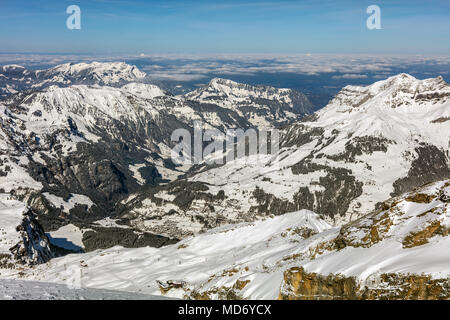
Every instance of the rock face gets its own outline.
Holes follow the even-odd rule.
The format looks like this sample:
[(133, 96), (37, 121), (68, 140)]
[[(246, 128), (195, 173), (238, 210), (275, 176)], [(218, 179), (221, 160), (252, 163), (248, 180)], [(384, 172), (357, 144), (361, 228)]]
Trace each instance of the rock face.
[(339, 275), (330, 274), (326, 276), (314, 273), (307, 273), (301, 268), (294, 267), (285, 272), (279, 298), (283, 300), (448, 300), (450, 297), (450, 282), (448, 278), (438, 279), (433, 279), (429, 276), (417, 275), (405, 275), (400, 273), (390, 274), (381, 274), (376, 287), (360, 287), (355, 277), (346, 277)]
[(54, 256), (48, 239), (42, 227), (36, 218), (36, 215), (30, 207), (28, 207), (22, 202), (15, 199), (9, 195), (0, 193), (0, 267), (10, 269), (14, 267), (17, 263), (29, 265), (44, 263), (50, 260)]
[(285, 272), (281, 289), (279, 299), (284, 300), (356, 300), (358, 297), (357, 292), (359, 289), (356, 279), (351, 277), (336, 276), (332, 274), (325, 276), (319, 275), (315, 273), (306, 273), (303, 268), (294, 267)]
[(16, 229), (22, 239), (22, 241), (15, 245), (10, 250), (13, 255), (14, 259), (20, 263), (28, 264), (32, 265), (36, 264), (45, 263), (55, 256), (51, 250), (49, 241), (42, 227), (36, 219), (36, 214), (28, 207), (23, 213), (23, 218), (21, 224)]

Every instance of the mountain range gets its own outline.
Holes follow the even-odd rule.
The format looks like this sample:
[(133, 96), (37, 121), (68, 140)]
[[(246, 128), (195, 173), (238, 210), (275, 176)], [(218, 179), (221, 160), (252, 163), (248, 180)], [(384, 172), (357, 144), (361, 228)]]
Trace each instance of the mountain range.
[[(183, 95), (174, 95), (151, 83), (145, 73), (126, 63), (63, 64), (46, 70), (33, 71), (14, 65), (0, 67), (0, 215), (3, 221), (0, 239), (0, 264), (9, 276), (15, 272), (14, 264), (34, 265), (49, 261), (50, 265), (32, 267), (24, 273), (30, 279), (62, 282), (67, 276), (61, 266), (71, 265), (88, 271), (86, 286), (104, 283), (103, 289), (152, 288), (143, 293), (190, 298), (319, 298), (329, 295), (344, 298), (401, 297), (401, 289), (381, 289), (385, 286), (397, 287), (423, 273), (438, 294), (423, 293), (421, 287), (407, 298), (448, 298), (448, 257), (436, 255), (448, 239), (448, 180), (450, 176), (450, 86), (441, 77), (419, 80), (407, 74), (400, 74), (364, 87), (345, 86), (324, 108), (312, 113), (313, 107), (304, 94), (295, 90), (243, 84), (215, 77), (206, 85)], [(209, 164), (178, 165), (171, 162), (172, 131), (182, 128), (192, 132), (194, 121), (201, 121), (205, 129), (277, 129), (280, 133), (280, 149), (273, 154), (243, 157), (218, 166)], [(136, 284), (128, 277), (116, 282), (101, 277), (101, 269), (109, 267), (111, 257), (134, 262), (114, 271), (121, 275), (131, 269), (146, 272)], [(412, 259), (418, 253), (430, 257), (424, 265)], [(356, 269), (344, 262), (364, 259)], [(304, 277), (311, 280), (311, 286), (304, 287)], [(327, 281), (333, 283), (332, 289), (323, 285)]]

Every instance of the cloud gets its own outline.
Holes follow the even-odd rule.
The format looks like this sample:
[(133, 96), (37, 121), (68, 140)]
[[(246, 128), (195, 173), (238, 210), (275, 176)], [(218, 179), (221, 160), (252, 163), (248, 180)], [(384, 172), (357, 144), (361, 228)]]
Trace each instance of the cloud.
[(178, 81), (182, 82), (198, 80), (206, 78), (207, 76), (203, 74), (193, 74), (173, 73), (154, 73), (149, 75), (150, 78), (156, 80), (163, 80)]
[(174, 81), (192, 81), (207, 78), (212, 75), (226, 77), (230, 75), (256, 75), (262, 73), (276, 74), (285, 73), (312, 76), (325, 75), (330, 74), (333, 79), (364, 79), (370, 77), (387, 77), (400, 67), (408, 66), (407, 72), (412, 72), (418, 67), (431, 66), (447, 72), (450, 64), (450, 56), (395, 55), (334, 54), (296, 54), (292, 55), (280, 54), (222, 54), (216, 55), (186, 54), (146, 54), (142, 57), (141, 53), (133, 55), (108, 56), (88, 55), (50, 55), (28, 54), (0, 54), (0, 65), (9, 64), (19, 64), (29, 68), (44, 68), (67, 62), (116, 61), (129, 61), (147, 73), (151, 79)]
[(332, 79), (363, 79), (368, 78), (367, 75), (363, 74), (345, 74), (341, 75), (338, 75), (332, 76)]

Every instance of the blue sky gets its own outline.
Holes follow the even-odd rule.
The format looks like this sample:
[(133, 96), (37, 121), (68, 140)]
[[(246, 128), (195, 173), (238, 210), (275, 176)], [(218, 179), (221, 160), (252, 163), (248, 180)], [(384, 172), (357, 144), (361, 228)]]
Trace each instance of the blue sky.
[[(343, 0), (275, 1), (271, 0), (215, 1), (198, 0), (194, 1), (142, 1), (98, 0), (82, 1), (48, 0), (42, 1), (0, 0), (0, 52), (83, 53), (103, 54), (144, 53), (148, 54), (157, 53), (349, 53), (450, 54), (450, 0), (394, 1)], [(82, 30), (67, 30), (66, 25), (66, 7), (76, 3), (81, 9)], [(367, 5), (376, 4), (381, 8), (381, 30), (370, 30), (366, 29)]]

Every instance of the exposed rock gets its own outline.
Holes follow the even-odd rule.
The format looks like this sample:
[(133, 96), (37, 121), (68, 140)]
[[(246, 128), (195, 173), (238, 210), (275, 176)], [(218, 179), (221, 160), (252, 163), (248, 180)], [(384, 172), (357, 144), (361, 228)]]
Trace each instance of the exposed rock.
[(13, 255), (14, 259), (20, 263), (33, 265), (47, 262), (55, 256), (51, 250), (49, 241), (43, 229), (36, 219), (36, 214), (28, 207), (23, 214), (23, 219), (21, 224), (17, 226), (17, 230), (20, 234), (23, 240), (10, 249), (10, 250)]
[(326, 276), (314, 273), (305, 272), (303, 268), (294, 267), (284, 272), (284, 277), (280, 292), (279, 299), (286, 300), (354, 300), (358, 298), (357, 292), (359, 287), (355, 278), (331, 274)]
[(429, 276), (423, 275), (401, 274), (381, 274), (377, 280), (373, 279), (367, 284), (357, 281), (355, 277), (347, 277), (340, 275), (329, 274), (325, 276), (315, 273), (308, 273), (303, 268), (293, 267), (285, 272), (283, 282), (280, 291), (279, 299), (288, 300), (445, 300), (450, 298), (450, 283), (448, 279), (433, 279)]
[(394, 190), (391, 194), (391, 196), (396, 196), (425, 184), (444, 179), (450, 178), (450, 174), (449, 159), (443, 150), (439, 150), (435, 145), (424, 145), (416, 148), (417, 157), (412, 162), (407, 176), (396, 181), (393, 183)]
[(86, 252), (87, 252), (99, 249), (104, 249), (116, 246), (122, 246), (128, 248), (136, 248), (149, 246), (158, 248), (162, 246), (177, 243), (178, 239), (172, 239), (159, 235), (148, 233), (137, 233), (131, 229), (114, 227), (104, 228), (95, 227), (93, 231), (88, 231), (83, 234), (83, 239), (82, 239)]

